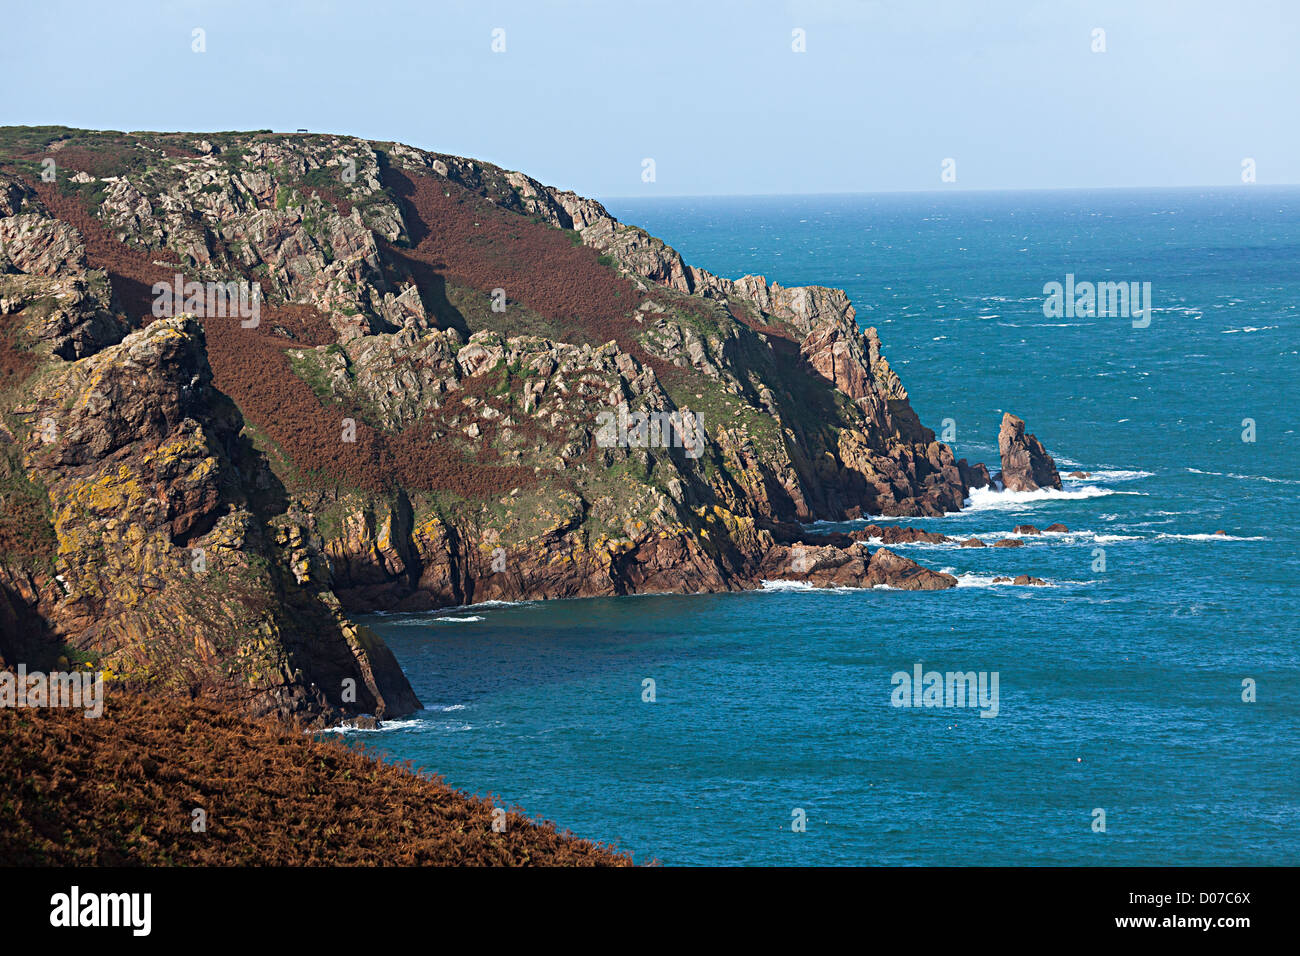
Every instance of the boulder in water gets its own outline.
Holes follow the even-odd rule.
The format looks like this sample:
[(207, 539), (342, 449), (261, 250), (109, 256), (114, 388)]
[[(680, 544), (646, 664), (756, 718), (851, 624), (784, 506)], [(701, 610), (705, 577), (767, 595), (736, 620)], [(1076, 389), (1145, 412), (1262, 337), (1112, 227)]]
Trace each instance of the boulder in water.
[(1006, 491), (1034, 491), (1043, 488), (1061, 489), (1062, 484), (1054, 461), (1034, 435), (1026, 433), (1024, 420), (1005, 412), (999, 433), (999, 447), (1002, 465), (1001, 480)]

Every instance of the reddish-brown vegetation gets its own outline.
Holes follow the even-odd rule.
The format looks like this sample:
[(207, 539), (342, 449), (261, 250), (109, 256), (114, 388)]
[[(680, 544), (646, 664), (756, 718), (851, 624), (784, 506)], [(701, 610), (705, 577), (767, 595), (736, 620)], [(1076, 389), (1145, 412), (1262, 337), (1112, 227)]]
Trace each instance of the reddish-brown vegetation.
[(758, 333), (792, 342), (796, 341), (787, 327), (767, 324), (755, 316), (754, 312), (748, 304), (732, 300), (728, 303), (727, 308), (730, 315), (737, 321)]
[[(447, 450), (445, 414), (434, 412), (415, 426), (393, 435), (372, 427), (361, 410), (341, 402), (324, 405), (309, 385), (293, 373), (285, 349), (330, 344), (336, 337), (326, 318), (309, 305), (263, 302), (260, 327), (244, 330), (237, 319), (209, 318), (204, 322), (215, 385), (234, 399), (245, 416), (285, 453), (305, 479), (378, 491), (399, 484), (410, 489), (448, 490), (472, 498), (495, 494), (503, 487), (531, 486), (538, 480), (530, 467), (479, 463)], [(403, 201), (414, 248), (399, 248), (381, 242), (387, 262), (413, 277), (425, 292), (446, 276), (486, 294), (503, 287), (508, 297), (563, 327), (566, 341), (599, 345), (614, 340), (669, 381), (683, 372), (644, 351), (636, 341), (631, 316), (645, 296), (601, 261), (594, 249), (575, 245), (563, 231), (501, 208), (446, 179), (391, 169), (384, 170), (386, 186)], [(152, 321), (153, 284), (173, 282), (176, 269), (153, 263), (157, 255), (120, 242), (87, 208), (79, 197), (26, 177), (52, 214), (74, 225), (84, 237), (89, 265), (107, 270), (118, 304), (132, 321), (144, 325)], [(0, 342), (0, 377), (24, 376), (32, 366), (22, 351)], [(62, 151), (68, 168), (88, 168), (99, 154), (83, 156), (70, 147)], [(350, 205), (328, 189), (311, 188), (346, 214)], [(355, 442), (343, 442), (343, 418), (355, 420)], [(516, 428), (536, 440), (531, 421)], [(699, 312), (704, 306), (689, 301), (684, 306)], [(496, 437), (491, 428), (484, 444)]]
[[(409, 766), (380, 762), (337, 741), (321, 742), (275, 722), (249, 720), (211, 704), (147, 699), (119, 691), (109, 694), (103, 717), (85, 720), (80, 709), (0, 709), (0, 865), (631, 865), (631, 858), (509, 812), (505, 832), (493, 832), (493, 805), (411, 772)], [(206, 832), (193, 832), (194, 809), (205, 811)]]
[[(494, 493), (503, 488), (533, 484), (537, 478), (529, 467), (484, 465), (464, 461), (429, 439), (428, 428), (406, 435), (388, 435), (366, 423), (362, 411), (340, 404), (324, 407), (309, 385), (294, 374), (284, 350), (289, 348), (325, 344), (335, 340), (327, 321), (310, 305), (263, 302), (258, 329), (242, 329), (237, 318), (209, 318), (203, 321), (215, 385), (235, 400), (247, 420), (258, 427), (289, 456), (301, 473), (349, 487), (380, 491), (398, 484), (411, 489), (446, 489), (472, 498)], [(153, 283), (172, 283), (176, 270), (154, 264), (150, 256), (119, 241), (74, 198), (60, 194), (53, 185), (29, 181), (52, 214), (74, 225), (85, 239), (89, 265), (107, 270), (116, 296), (128, 317), (144, 326), (152, 321)], [(343, 418), (355, 420), (355, 442), (343, 442)]]
[(630, 318), (644, 297), (632, 283), (601, 263), (595, 249), (574, 245), (562, 231), (503, 209), (453, 182), (437, 177), (390, 168), (384, 171), (384, 184), (405, 202), (404, 212), (414, 246), (405, 255), (484, 293), (502, 287), (507, 297), (550, 319), (563, 322), (572, 343), (598, 345), (615, 339), (621, 348), (642, 357)]
[(21, 383), (36, 367), (35, 356), (20, 346), (18, 331), (19, 319), (14, 316), (5, 316), (0, 331), (0, 394)]
[(26, 480), (22, 468), (16, 463), (17, 453), (10, 449), (0, 449), (0, 555), (21, 557), (34, 556), (53, 556), (57, 544), (47, 512), (43, 490)]

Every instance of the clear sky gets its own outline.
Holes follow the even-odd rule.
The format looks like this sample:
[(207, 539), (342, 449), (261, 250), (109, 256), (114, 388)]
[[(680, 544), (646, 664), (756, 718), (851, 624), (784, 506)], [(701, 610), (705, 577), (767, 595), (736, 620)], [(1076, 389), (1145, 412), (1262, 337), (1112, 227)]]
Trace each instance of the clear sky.
[[(1259, 184), (1300, 182), (1300, 0), (661, 0), (29, 0), (6, 5), (0, 124), (50, 124), (126, 130), (308, 129), (353, 134), (481, 158), (594, 197), (957, 189), (1241, 184), (1242, 159), (1253, 158)], [(942, 162), (955, 159), (956, 183), (941, 182)], [(205, 30), (206, 53), (193, 52), (193, 29)], [(655, 182), (641, 179), (645, 158), (655, 160)], [(492, 52), (495, 28), (504, 30), (505, 52)], [(1105, 52), (1093, 52), (1095, 29), (1105, 30)], [(794, 52), (794, 30), (803, 30), (805, 52)]]

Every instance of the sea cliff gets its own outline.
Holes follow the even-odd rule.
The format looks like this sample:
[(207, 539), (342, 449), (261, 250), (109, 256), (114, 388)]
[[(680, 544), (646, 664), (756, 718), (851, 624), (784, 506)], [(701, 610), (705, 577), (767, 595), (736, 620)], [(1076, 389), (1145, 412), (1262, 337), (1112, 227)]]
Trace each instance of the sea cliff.
[(919, 420), (874, 328), (860, 329), (850, 300), (837, 288), (782, 286), (757, 275), (728, 280), (687, 264), (668, 244), (612, 217), (599, 203), (482, 162), (386, 143), (328, 135), (124, 133), (0, 127), (0, 495), (0, 657), (9, 664), (98, 666), (125, 683), (323, 725), (363, 714), (393, 717), (420, 707), (390, 652), (349, 613), (433, 608), (491, 600), (748, 589), (774, 577), (823, 585), (945, 588), (956, 580), (862, 541), (807, 534), (805, 524), (870, 516), (932, 516), (956, 510), (989, 471), (961, 460)]

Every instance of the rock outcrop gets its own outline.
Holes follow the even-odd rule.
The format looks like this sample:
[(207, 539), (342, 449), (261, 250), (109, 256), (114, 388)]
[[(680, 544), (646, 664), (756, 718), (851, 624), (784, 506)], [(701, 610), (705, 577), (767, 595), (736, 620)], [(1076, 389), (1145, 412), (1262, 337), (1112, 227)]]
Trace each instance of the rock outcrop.
[[(61, 590), (42, 613), (48, 625), (66, 636), (65, 647), (95, 660), (122, 680), (240, 703), (254, 713), (275, 713), (317, 723), (357, 711), (386, 717), (410, 712), (420, 706), (391, 654), (372, 633), (347, 621), (333, 597), (316, 595), (276, 573), (278, 543), (245, 486), (271, 487), (275, 481), (240, 436), (240, 414), (213, 389), (201, 325), (190, 316), (160, 320), (87, 358), (57, 367), (37, 388), (23, 413), (40, 424), (24, 449), (27, 471), (50, 495)], [(5, 660), (15, 654), (0, 643)]]
[(957, 581), (952, 575), (934, 571), (884, 548), (868, 553), (858, 546), (844, 548), (828, 545), (800, 543), (788, 546), (775, 546), (765, 557), (761, 572), (764, 579), (802, 582), (815, 587), (885, 587), (904, 590), (938, 590), (956, 587)]
[(904, 543), (950, 543), (953, 539), (941, 533), (931, 532), (916, 528), (870, 524), (862, 528), (848, 532), (852, 539), (865, 542), (878, 540), (885, 545)]
[(1061, 489), (1062, 483), (1053, 460), (1044, 447), (1033, 434), (1026, 434), (1024, 421), (1010, 413), (1005, 413), (1001, 425), (998, 438), (1002, 469), (999, 479), (1007, 491), (1034, 491), (1043, 488)]

